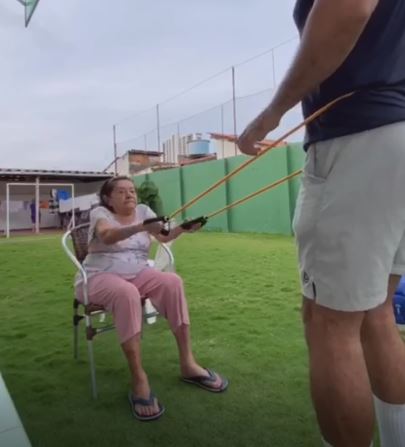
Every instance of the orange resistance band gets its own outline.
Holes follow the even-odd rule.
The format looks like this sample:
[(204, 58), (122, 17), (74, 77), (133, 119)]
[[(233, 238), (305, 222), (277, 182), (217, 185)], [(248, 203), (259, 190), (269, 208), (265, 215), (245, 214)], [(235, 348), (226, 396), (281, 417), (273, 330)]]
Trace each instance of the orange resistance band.
[[(169, 216), (169, 220), (175, 217), (217, 188), (233, 177), (249, 165), (257, 160), (268, 152), (276, 147), (293, 134), (313, 121), (333, 107), (339, 102), (352, 96), (355, 92), (352, 92), (341, 96), (332, 101), (321, 108), (308, 117), (298, 125), (286, 133), (281, 137), (270, 145), (260, 151), (256, 156), (249, 159), (214, 184), (206, 190), (202, 192), (178, 209)], [(242, 199), (243, 202), (280, 184), (277, 181), (276, 183), (268, 186)], [(229, 208), (241, 203), (241, 201), (237, 201), (225, 208), (206, 217), (212, 217)], [(282, 183), (289, 180), (290, 175), (278, 181)], [(298, 175), (298, 171), (291, 175)]]
[(249, 195), (230, 204), (225, 207), (205, 216), (208, 219), (217, 216), (217, 215), (245, 202), (255, 197), (276, 187), (296, 177), (302, 173), (302, 170), (300, 169), (283, 178), (278, 180), (275, 182), (268, 185)]

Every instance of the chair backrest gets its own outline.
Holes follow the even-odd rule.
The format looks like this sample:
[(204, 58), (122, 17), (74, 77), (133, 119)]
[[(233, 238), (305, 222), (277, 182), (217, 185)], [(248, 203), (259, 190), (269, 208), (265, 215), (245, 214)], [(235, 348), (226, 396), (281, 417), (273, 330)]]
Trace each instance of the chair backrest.
[(166, 243), (164, 244), (160, 244), (158, 245), (154, 260), (154, 267), (159, 270), (165, 272), (175, 272), (174, 258), (173, 254), (170, 248), (171, 243)]
[(89, 223), (85, 223), (77, 226), (70, 230), (70, 235), (73, 245), (75, 256), (80, 263), (82, 263), (87, 255), (88, 251), (88, 241), (89, 227)]
[[(72, 259), (72, 254), (69, 249), (67, 243), (67, 238), (70, 237), (72, 241), (74, 253), (74, 256), (81, 265), (88, 253), (88, 240), (90, 223), (85, 223), (77, 226), (65, 233), (62, 242), (65, 250)], [(153, 263), (154, 267), (161, 271), (166, 271), (173, 272), (175, 271), (173, 254), (170, 248), (171, 242), (163, 244), (159, 243)]]

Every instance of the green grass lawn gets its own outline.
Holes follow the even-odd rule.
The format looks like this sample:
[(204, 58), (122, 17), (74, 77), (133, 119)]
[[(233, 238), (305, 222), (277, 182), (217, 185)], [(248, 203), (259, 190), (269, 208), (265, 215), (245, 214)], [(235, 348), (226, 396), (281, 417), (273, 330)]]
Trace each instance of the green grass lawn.
[(9, 241), (0, 241), (1, 284), (0, 289), (0, 368), (25, 427), (34, 447), (112, 446), (117, 447), (142, 446), (188, 447), (209, 446), (240, 446), (311, 447), (320, 445), (320, 439), (309, 397), (306, 354), (300, 317), (300, 298), (294, 242), (291, 238), (275, 236), (202, 233), (185, 236), (174, 244), (177, 270), (184, 277), (192, 321), (193, 345), (197, 358), (203, 365), (214, 368), (228, 377), (232, 384), (224, 395), (216, 395), (180, 382), (175, 343), (164, 320), (146, 328), (143, 341), (144, 364), (154, 390), (166, 408), (166, 413), (160, 421), (147, 424), (134, 420), (126, 400), (129, 381), (126, 363), (114, 332), (95, 339), (95, 347), (99, 392), (99, 400), (93, 401), (91, 397), (85, 340), (82, 333), (79, 361), (73, 361), (71, 320), (73, 267), (62, 251), (59, 237), (19, 238)]

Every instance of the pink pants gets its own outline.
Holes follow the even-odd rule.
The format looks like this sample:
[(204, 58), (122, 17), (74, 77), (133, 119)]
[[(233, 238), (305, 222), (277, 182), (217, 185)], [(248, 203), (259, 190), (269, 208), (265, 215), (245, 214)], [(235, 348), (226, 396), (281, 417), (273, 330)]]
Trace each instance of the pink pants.
[[(152, 268), (147, 268), (134, 278), (129, 280), (124, 279), (117, 275), (110, 273), (100, 273), (89, 279), (88, 288), (88, 298), (90, 303), (102, 306), (113, 315), (120, 342), (123, 343), (141, 332), (143, 317), (141, 298), (149, 298), (158, 312), (168, 320), (171, 329), (174, 333), (182, 325), (189, 325), (189, 313), (184, 291), (182, 279), (176, 273), (161, 272)], [(77, 299), (83, 301), (82, 285), (77, 285), (76, 290)]]

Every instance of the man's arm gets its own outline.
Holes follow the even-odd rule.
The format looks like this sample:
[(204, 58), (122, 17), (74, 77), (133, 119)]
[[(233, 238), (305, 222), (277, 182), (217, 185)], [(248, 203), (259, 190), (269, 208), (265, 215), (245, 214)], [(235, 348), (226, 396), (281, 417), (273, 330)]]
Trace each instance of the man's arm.
[(379, 0), (316, 0), (308, 18), (302, 37), (300, 47), (293, 63), (277, 92), (272, 102), (272, 107), (280, 111), (282, 115), (293, 107), (320, 84), (334, 73), (344, 62), (355, 46), (377, 5)]
[[(256, 141), (263, 139), (267, 133), (277, 127), (282, 116), (336, 71), (344, 62), (355, 46), (380, 0), (315, 0), (313, 7), (308, 17), (302, 36), (300, 46), (293, 62), (270, 104), (256, 119), (252, 124), (258, 135)], [(243, 145), (243, 134), (241, 141)]]

